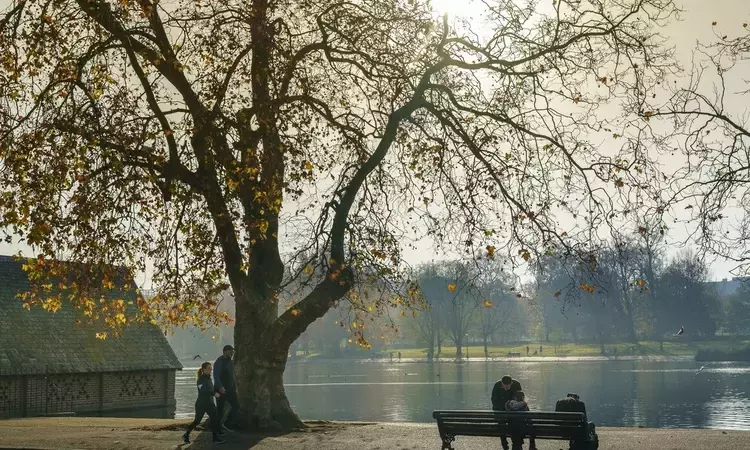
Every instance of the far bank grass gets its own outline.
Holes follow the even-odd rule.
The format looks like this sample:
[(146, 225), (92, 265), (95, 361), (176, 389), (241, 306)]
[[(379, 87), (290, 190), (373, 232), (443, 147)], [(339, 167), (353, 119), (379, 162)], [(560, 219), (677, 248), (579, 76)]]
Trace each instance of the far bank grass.
[[(693, 357), (698, 350), (716, 350), (726, 352), (735, 351), (750, 346), (750, 340), (737, 340), (693, 341), (665, 341), (661, 344), (657, 341), (641, 341), (636, 344), (628, 342), (605, 344), (605, 356), (614, 356), (616, 351), (618, 356), (679, 357)], [(600, 344), (596, 343), (556, 343), (535, 342), (528, 344), (530, 357), (587, 357), (602, 356)], [(390, 359), (391, 351), (395, 360), (401, 351), (401, 358), (414, 359), (427, 359), (427, 348), (396, 348), (382, 351), (362, 351), (354, 350), (339, 357), (342, 358), (383, 358)], [(514, 344), (512, 345), (488, 346), (488, 356), (492, 358), (497, 357), (504, 357), (511, 353), (520, 353), (522, 357), (527, 357), (526, 344)], [(483, 346), (477, 345), (470, 345), (468, 349), (468, 356), (472, 358), (480, 358), (485, 356)], [(439, 358), (444, 359), (456, 359), (456, 347), (443, 346)], [(300, 359), (331, 358), (331, 355), (314, 353), (305, 357), (300, 354)], [(464, 347), (464, 358), (468, 348)]]

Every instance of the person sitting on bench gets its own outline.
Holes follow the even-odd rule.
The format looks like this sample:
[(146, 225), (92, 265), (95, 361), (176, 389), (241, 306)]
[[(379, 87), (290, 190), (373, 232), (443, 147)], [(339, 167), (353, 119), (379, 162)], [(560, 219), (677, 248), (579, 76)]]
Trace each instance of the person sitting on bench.
[[(514, 396), (514, 398), (506, 402), (505, 409), (508, 412), (515, 412), (519, 411), (521, 412), (525, 411), (526, 412), (530, 411), (527, 403), (525, 400), (525, 393), (522, 391), (517, 391)], [(523, 446), (525, 433), (522, 432), (518, 435), (511, 435), (512, 446), (512, 450), (522, 450)], [(535, 444), (533, 438), (531, 438), (530, 450), (535, 450)], [(522, 429), (523, 424), (522, 422), (515, 425)]]
[[(581, 401), (578, 394), (572, 393), (568, 393), (565, 398), (560, 399), (556, 402), (555, 411), (558, 412), (576, 412), (584, 414), (584, 421), (588, 422), (586, 412), (585, 403)], [(588, 448), (584, 442), (577, 443), (575, 439), (570, 439), (570, 450), (575, 450)], [(589, 422), (589, 432), (595, 435), (594, 424)]]
[[(504, 411), (507, 403), (515, 398), (516, 393), (522, 390), (521, 384), (516, 380), (512, 379), (510, 375), (505, 375), (494, 385), (491, 396), (492, 408), (495, 411)], [(501, 443), (503, 450), (508, 450), (509, 448), (506, 436), (501, 436)], [(536, 448), (533, 436), (530, 440), (530, 449), (533, 450)]]

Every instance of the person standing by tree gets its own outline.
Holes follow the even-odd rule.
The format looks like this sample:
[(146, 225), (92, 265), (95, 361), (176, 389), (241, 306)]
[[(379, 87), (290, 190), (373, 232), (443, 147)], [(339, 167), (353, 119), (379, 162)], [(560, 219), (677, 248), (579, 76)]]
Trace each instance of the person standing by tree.
[(190, 443), (190, 434), (200, 423), (205, 414), (209, 415), (213, 436), (213, 443), (217, 444), (225, 442), (219, 437), (222, 435), (216, 407), (214, 403), (214, 397), (219, 397), (219, 394), (214, 391), (214, 385), (211, 380), (212, 367), (210, 362), (203, 362), (197, 373), (197, 381), (198, 397), (195, 403), (195, 419), (189, 426), (183, 437), (184, 443)]
[[(496, 382), (493, 388), (491, 397), (492, 405), (492, 409), (495, 411), (506, 411), (506, 406), (511, 400), (515, 400), (518, 392), (522, 392), (522, 386), (517, 380), (513, 380), (511, 376), (506, 375)], [(509, 445), (507, 440), (507, 436), (501, 436), (501, 443), (503, 450), (509, 450)], [(536, 447), (534, 438), (529, 438), (530, 450), (535, 450)]]
[[(218, 421), (225, 430), (232, 431), (227, 425), (234, 426), (236, 417), (240, 407), (237, 393), (235, 373), (233, 360), (234, 348), (230, 345), (223, 346), (223, 354), (217, 358), (214, 364), (215, 369), (214, 373), (215, 389), (220, 396), (218, 398)], [(229, 403), (230, 407), (229, 415), (224, 423), (224, 416), (227, 403)]]

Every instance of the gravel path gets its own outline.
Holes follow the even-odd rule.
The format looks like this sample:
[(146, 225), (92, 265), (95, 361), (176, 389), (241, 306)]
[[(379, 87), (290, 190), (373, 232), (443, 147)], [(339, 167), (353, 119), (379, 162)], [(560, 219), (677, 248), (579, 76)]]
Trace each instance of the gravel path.
[[(256, 436), (233, 433), (227, 436), (225, 445), (215, 446), (210, 443), (210, 432), (197, 432), (193, 434), (193, 443), (189, 445), (182, 444), (180, 436), (188, 421), (181, 420), (126, 419), (114, 418), (35, 418), (0, 421), (0, 449), (111, 449), (115, 450), (210, 449), (244, 450), (250, 448), (258, 450), (350, 450), (354, 449), (369, 450), (441, 450), (436, 425), (403, 423), (310, 422), (310, 430), (275, 436)], [(599, 428), (601, 450), (734, 450), (750, 448), (750, 432), (713, 430), (674, 429)], [(500, 449), (498, 439), (459, 437), (454, 445), (455, 450), (473, 450)], [(538, 450), (555, 450), (568, 448), (560, 441), (538, 441)]]

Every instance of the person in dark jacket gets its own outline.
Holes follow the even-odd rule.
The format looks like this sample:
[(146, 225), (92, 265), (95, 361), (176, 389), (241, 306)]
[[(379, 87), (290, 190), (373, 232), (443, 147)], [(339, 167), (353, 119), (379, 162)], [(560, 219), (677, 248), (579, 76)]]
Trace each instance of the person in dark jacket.
[[(529, 412), (530, 410), (526, 401), (525, 400), (525, 393), (522, 391), (517, 391), (513, 399), (507, 402), (504, 409), (508, 412)], [(511, 435), (512, 446), (512, 450), (522, 450), (523, 446), (524, 436), (523, 434)], [(521, 421), (517, 421), (516, 426), (522, 429), (524, 424), (522, 420)]]
[(219, 436), (223, 434), (219, 426), (219, 422), (214, 398), (220, 395), (214, 391), (214, 386), (211, 380), (212, 367), (210, 362), (204, 362), (198, 372), (197, 384), (198, 397), (195, 403), (195, 419), (188, 427), (187, 431), (183, 436), (183, 441), (190, 444), (190, 434), (200, 423), (206, 413), (208, 414), (212, 428), (213, 439), (213, 443), (218, 444), (225, 442)]
[[(515, 399), (517, 393), (522, 391), (521, 383), (516, 380), (513, 380), (511, 376), (507, 375), (494, 384), (491, 397), (493, 411), (506, 411), (506, 404), (510, 401)], [(509, 445), (506, 436), (501, 436), (501, 443), (503, 450), (509, 450)], [(534, 438), (530, 438), (530, 449), (533, 450), (536, 448)]]
[[(220, 394), (217, 401), (218, 411), (218, 418), (223, 429), (231, 431), (230, 427), (236, 425), (235, 420), (240, 407), (238, 399), (236, 381), (233, 360), (234, 350), (231, 345), (225, 345), (223, 349), (223, 354), (214, 362), (214, 380), (216, 392)], [(227, 403), (230, 405), (230, 412), (225, 422), (224, 416)]]
[(556, 401), (555, 412), (578, 412), (584, 414), (584, 421), (586, 421), (588, 426), (588, 434), (587, 441), (583, 442), (579, 442), (575, 440), (570, 440), (570, 449), (573, 450), (594, 448), (598, 448), (598, 436), (596, 435), (595, 426), (592, 422), (588, 422), (586, 411), (585, 403), (581, 401), (578, 394), (572, 393), (568, 393), (565, 398)]

